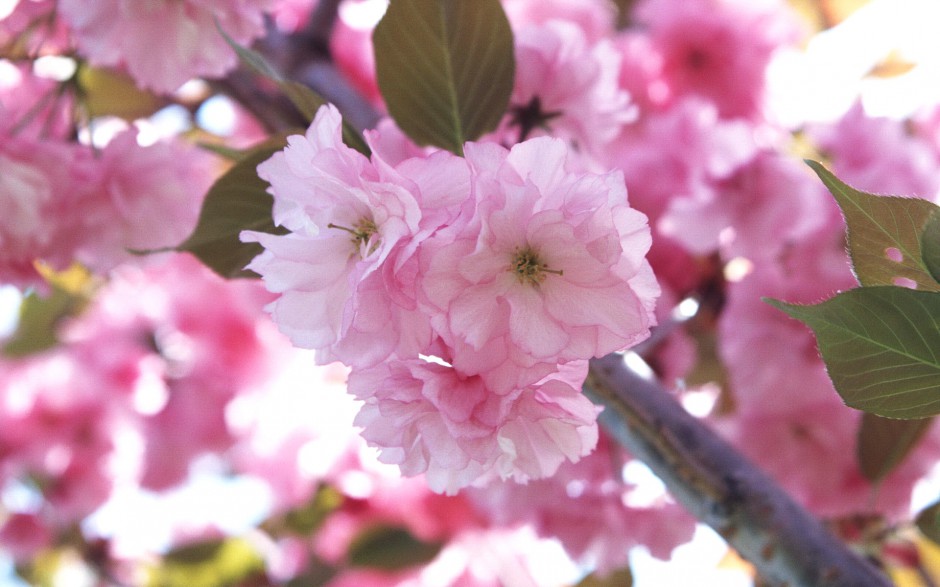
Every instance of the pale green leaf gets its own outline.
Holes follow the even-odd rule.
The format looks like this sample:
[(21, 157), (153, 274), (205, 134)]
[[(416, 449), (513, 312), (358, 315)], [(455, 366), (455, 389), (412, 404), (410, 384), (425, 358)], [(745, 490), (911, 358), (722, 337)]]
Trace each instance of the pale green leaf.
[(940, 413), (940, 294), (897, 287), (861, 287), (847, 291), (819, 304), (802, 306), (773, 300), (766, 301), (806, 324), (815, 332), (821, 354), (836, 389), (847, 405), (864, 411), (891, 418), (926, 418)]
[(881, 196), (859, 191), (845, 184), (818, 162), (807, 160), (807, 164), (814, 170), (836, 199), (846, 219), (849, 249), (855, 274), (863, 286), (894, 285), (904, 285), (907, 280), (913, 281), (920, 290), (940, 291), (940, 284), (933, 277), (925, 265), (921, 253), (921, 237), (928, 220), (938, 207), (928, 200), (893, 196)]
[(373, 36), (378, 84), (391, 114), (401, 129), (419, 144), (434, 145), (461, 155), (464, 142), (474, 140), (496, 127), (506, 110), (513, 87), (515, 67), (512, 32), (499, 0), (394, 0), (377, 26)]

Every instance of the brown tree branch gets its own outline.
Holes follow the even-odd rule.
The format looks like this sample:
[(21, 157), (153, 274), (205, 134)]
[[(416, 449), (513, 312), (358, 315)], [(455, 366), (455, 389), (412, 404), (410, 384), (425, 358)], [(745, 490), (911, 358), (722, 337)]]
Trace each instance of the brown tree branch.
[(592, 361), (584, 391), (593, 401), (605, 407), (599, 421), (614, 438), (660, 477), (678, 501), (700, 520), (717, 531), (773, 585), (792, 587), (890, 587), (891, 582), (871, 564), (851, 551), (774, 482), (710, 429), (705, 423), (686, 412), (663, 388), (632, 373), (618, 354)]

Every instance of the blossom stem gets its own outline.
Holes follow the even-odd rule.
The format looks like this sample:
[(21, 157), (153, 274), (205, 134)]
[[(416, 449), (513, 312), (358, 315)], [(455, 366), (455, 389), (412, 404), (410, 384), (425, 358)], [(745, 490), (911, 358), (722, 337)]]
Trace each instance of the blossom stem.
[(871, 564), (851, 551), (774, 482), (698, 419), (690, 415), (658, 384), (643, 379), (627, 367), (620, 355), (613, 354), (593, 361), (583, 390), (590, 399), (606, 408), (600, 415), (600, 422), (612, 437), (652, 469), (666, 485), (678, 501), (700, 520), (713, 528), (746, 559), (755, 565), (758, 573), (771, 585), (816, 587), (891, 586), (890, 581)]

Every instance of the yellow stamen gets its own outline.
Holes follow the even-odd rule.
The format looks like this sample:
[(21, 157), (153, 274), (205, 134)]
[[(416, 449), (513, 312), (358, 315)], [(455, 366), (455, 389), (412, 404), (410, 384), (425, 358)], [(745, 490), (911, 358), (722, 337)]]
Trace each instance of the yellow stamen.
[(533, 285), (537, 285), (543, 282), (549, 274), (563, 275), (563, 270), (550, 269), (548, 265), (542, 262), (537, 252), (530, 246), (516, 248), (511, 263), (508, 270), (515, 273), (520, 283), (529, 283)]

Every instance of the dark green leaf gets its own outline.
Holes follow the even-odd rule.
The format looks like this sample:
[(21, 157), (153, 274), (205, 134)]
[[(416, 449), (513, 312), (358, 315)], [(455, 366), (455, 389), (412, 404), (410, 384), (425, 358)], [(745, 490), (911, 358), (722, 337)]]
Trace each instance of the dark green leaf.
[(264, 567), (263, 559), (257, 551), (248, 541), (237, 538), (207, 540), (179, 547), (166, 554), (159, 565), (150, 568), (145, 584), (150, 587), (227, 587), (242, 583), (263, 573)]
[(935, 211), (929, 218), (921, 236), (921, 245), (922, 259), (925, 266), (930, 274), (936, 281), (940, 282), (940, 215)]
[(935, 543), (940, 544), (940, 502), (936, 502), (919, 513), (914, 522), (923, 535)]
[(209, 540), (191, 543), (176, 548), (169, 552), (163, 557), (165, 562), (171, 562), (189, 565), (193, 565), (211, 562), (220, 552), (224, 544), (222, 540), (219, 539), (215, 540)]
[(307, 564), (305, 569), (298, 575), (294, 577), (287, 582), (285, 587), (321, 587), (330, 583), (337, 573), (337, 569), (331, 566), (313, 554), (310, 554), (307, 559)]
[(819, 348), (835, 387), (847, 405), (864, 411), (891, 418), (926, 418), (940, 413), (940, 298), (940, 294), (897, 287), (861, 287), (847, 291), (819, 304), (803, 306), (772, 300), (764, 300), (806, 324), (815, 332)]
[(892, 285), (901, 285), (900, 280), (913, 280), (921, 290), (940, 291), (940, 286), (925, 266), (921, 252), (921, 236), (930, 217), (939, 208), (928, 200), (893, 196), (879, 196), (854, 189), (842, 182), (818, 162), (807, 160), (807, 164), (814, 170), (836, 199), (846, 219), (849, 249), (855, 273), (860, 283), (865, 286)]
[[(226, 41), (233, 49), (245, 65), (257, 73), (274, 81), (302, 115), (309, 122), (313, 120), (318, 109), (328, 102), (307, 85), (286, 79), (260, 54), (235, 42), (216, 22), (217, 28)], [(343, 140), (346, 145), (370, 157), (371, 152), (360, 133), (344, 121), (342, 125)]]
[(250, 230), (279, 234), (284, 234), (285, 230), (275, 226), (272, 217), (273, 199), (266, 191), (269, 184), (257, 176), (257, 166), (283, 147), (283, 144), (265, 144), (243, 157), (215, 182), (209, 191), (203, 204), (195, 231), (175, 250), (191, 252), (222, 277), (257, 277), (256, 273), (243, 269), (263, 249), (259, 243), (243, 243), (238, 239), (242, 230)]
[(913, 449), (929, 428), (933, 420), (929, 418), (918, 420), (901, 420), (884, 418), (867, 412), (863, 417), (857, 440), (857, 457), (862, 474), (871, 481), (879, 481), (888, 475)]
[(639, 0), (614, 0), (614, 5), (616, 6), (617, 12), (616, 25), (618, 30), (622, 30), (627, 28), (631, 25), (632, 19), (632, 14), (635, 6)]
[(630, 568), (624, 568), (605, 575), (601, 575), (597, 573), (592, 573), (579, 582), (575, 587), (631, 587), (633, 584), (633, 578)]
[(377, 26), (373, 36), (378, 84), (390, 113), (402, 130), (418, 143), (434, 145), (462, 155), (463, 143), (475, 139), (495, 128), (506, 111), (513, 86), (515, 67), (512, 32), (499, 0), (394, 0)]
[(430, 543), (419, 540), (404, 528), (385, 526), (377, 526), (364, 531), (353, 541), (349, 548), (347, 558), (350, 565), (388, 570), (397, 570), (429, 562), (435, 558), (443, 546), (441, 543)]

